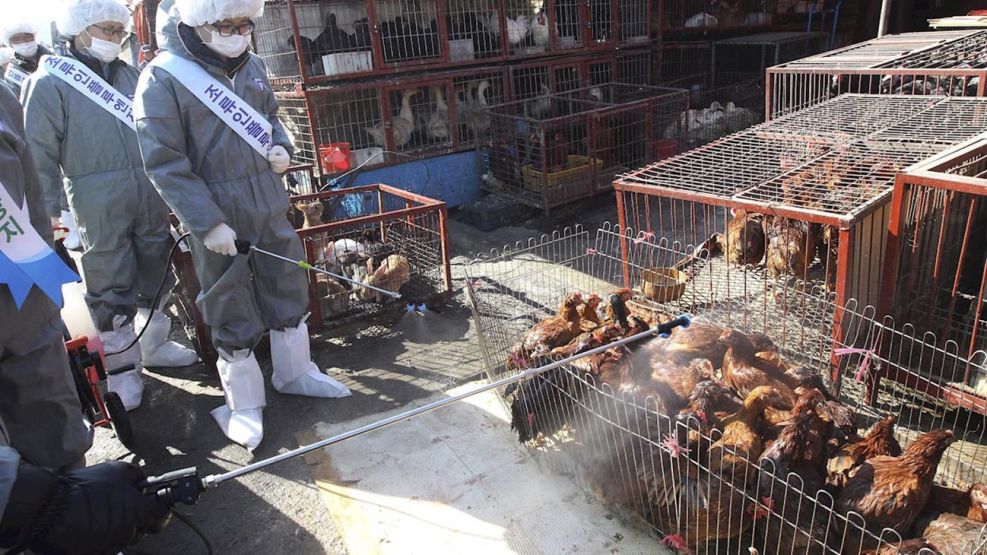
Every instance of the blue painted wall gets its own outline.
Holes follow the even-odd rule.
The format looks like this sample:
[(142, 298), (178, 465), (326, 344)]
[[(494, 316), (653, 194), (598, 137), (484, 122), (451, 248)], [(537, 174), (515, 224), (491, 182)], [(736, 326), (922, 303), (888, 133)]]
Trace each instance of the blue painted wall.
[(382, 183), (446, 202), (450, 209), (480, 198), (480, 177), (476, 150), (403, 163), (387, 167), (362, 171), (353, 182), (354, 186)]

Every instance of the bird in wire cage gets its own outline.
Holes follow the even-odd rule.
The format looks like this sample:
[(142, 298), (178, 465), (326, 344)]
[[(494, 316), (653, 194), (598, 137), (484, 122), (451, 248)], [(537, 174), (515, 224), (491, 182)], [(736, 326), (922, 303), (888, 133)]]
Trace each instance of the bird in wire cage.
[[(414, 116), (411, 107), (411, 98), (420, 93), (417, 89), (409, 89), (402, 92), (401, 97), (401, 106), (399, 114), (393, 117), (391, 124), (391, 129), (394, 139), (394, 147), (399, 148), (405, 146), (411, 139), (415, 126)], [(364, 127), (365, 131), (370, 135), (378, 146), (387, 147), (387, 136), (385, 123), (375, 127)]]
[[(576, 454), (583, 477), (600, 500), (631, 510), (664, 534), (663, 542), (685, 552), (743, 552), (738, 546), (754, 546), (763, 555), (857, 553), (876, 547), (882, 528), (891, 527), (910, 545), (933, 545), (943, 553), (968, 553), (942, 549), (936, 541), (953, 546), (966, 545), (987, 519), (987, 486), (978, 483), (959, 490), (931, 483), (944, 452), (956, 437), (949, 430), (923, 433), (902, 449), (895, 437), (895, 416), (879, 417), (865, 435), (854, 409), (832, 396), (820, 371), (791, 363), (769, 337), (700, 321), (672, 332), (669, 337), (611, 348), (538, 375), (506, 390), (511, 406), (511, 424), (521, 442), (574, 441), (587, 445)], [(671, 318), (635, 300), (632, 289), (603, 294), (566, 293), (552, 315), (523, 334), (505, 362), (513, 370), (535, 367), (600, 348)], [(609, 438), (603, 446), (593, 442), (600, 437)]]

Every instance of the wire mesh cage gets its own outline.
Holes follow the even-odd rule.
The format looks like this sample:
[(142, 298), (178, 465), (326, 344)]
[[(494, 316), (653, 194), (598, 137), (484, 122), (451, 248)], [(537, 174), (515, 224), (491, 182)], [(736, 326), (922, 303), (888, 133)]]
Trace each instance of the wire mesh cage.
[(826, 33), (808, 32), (768, 32), (717, 40), (712, 42), (712, 72), (715, 78), (714, 86), (721, 86), (728, 83), (732, 74), (763, 76), (766, 68), (812, 55), (823, 50), (827, 37)]
[(614, 174), (676, 152), (678, 142), (663, 139), (661, 134), (686, 107), (687, 95), (683, 90), (647, 86), (610, 83), (598, 86), (576, 89), (564, 94), (546, 94), (526, 100), (518, 100), (491, 107), (491, 136), (486, 146), (487, 156), (482, 157), (484, 186), (546, 211), (563, 204), (591, 196), (607, 189)]
[[(987, 173), (987, 140), (978, 137), (900, 174), (896, 180), (888, 240), (888, 260), (884, 275), (883, 309), (900, 320), (914, 322), (919, 330), (935, 333), (941, 340), (950, 342), (959, 353), (969, 357), (977, 350), (987, 350), (987, 242), (984, 231), (987, 226)], [(949, 380), (957, 395), (972, 392), (987, 399), (987, 385), (982, 376), (962, 374)]]
[(264, 17), (258, 19), (254, 35), (256, 52), (266, 63), (269, 75), (273, 81), (292, 81), (366, 74), (375, 70), (369, 7), (370, 3), (354, 0), (275, 0), (267, 0)]
[(314, 266), (356, 281), (400, 294), (402, 299), (396, 300), (367, 288), (312, 272), (309, 277), (311, 311), (316, 321), (325, 321), (334, 326), (348, 323), (389, 310), (402, 309), (408, 304), (431, 304), (447, 297), (451, 290), (451, 273), (449, 261), (445, 203), (379, 184), (292, 197), (293, 203), (302, 216), (301, 220), (293, 222), (306, 250), (308, 262)]
[(744, 28), (754, 30), (772, 25), (776, 17), (777, 5), (776, 0), (661, 0), (659, 4), (661, 11), (661, 28), (664, 35), (703, 32), (711, 30), (732, 30)]
[(886, 239), (895, 173), (982, 132), (987, 104), (983, 99), (865, 95), (844, 95), (830, 101), (729, 136), (676, 157), (624, 175), (615, 182), (621, 225), (684, 244), (703, 244), (729, 261), (747, 289), (773, 290), (783, 284), (809, 289), (818, 287), (835, 293), (839, 305), (852, 297), (867, 305), (877, 305), (886, 254)]
[(474, 144), (489, 137), (491, 130), (491, 119), (487, 111), (488, 107), (505, 102), (507, 98), (507, 90), (503, 71), (497, 70), (485, 72), (473, 72), (469, 75), (454, 79), (453, 84), (456, 94), (455, 106), (457, 115), (456, 120), (459, 127), (458, 134), (462, 143)]
[(505, 55), (502, 28), (501, 13), (499, 2), (490, 0), (445, 0), (445, 16), (448, 36), (449, 62), (456, 62), (500, 58)]
[[(588, 303), (590, 292), (605, 294), (630, 285), (633, 297), (624, 297), (630, 313), (650, 325), (684, 311), (694, 313), (693, 334), (709, 333), (727, 342), (744, 335), (772, 347), (775, 361), (815, 377), (839, 373), (853, 378), (874, 369), (908, 374), (927, 357), (935, 356), (942, 368), (973, 365), (983, 373), (987, 355), (981, 351), (969, 360), (925, 342), (909, 325), (899, 325), (852, 301), (840, 307), (824, 292), (789, 289), (780, 299), (714, 277), (727, 272), (713, 267), (727, 264), (705, 250), (663, 240), (638, 240), (640, 233), (606, 226), (592, 234), (579, 228), (508, 247), (468, 266), (467, 292), (488, 377), (493, 380), (525, 371), (529, 379), (501, 391), (520, 441), (553, 472), (567, 473), (631, 524), (653, 530), (660, 542), (682, 553), (770, 554), (809, 553), (893, 553), (923, 536), (938, 547), (913, 553), (978, 553), (984, 539), (982, 515), (963, 522), (964, 528), (942, 526), (943, 497), (959, 500), (944, 509), (956, 511), (984, 479), (984, 436), (982, 424), (958, 406), (884, 383), (878, 403), (868, 406), (855, 378), (835, 396), (803, 394), (798, 402), (818, 409), (794, 413), (798, 424), (783, 423), (775, 440), (761, 393), (756, 390), (742, 406), (738, 398), (730, 410), (718, 404), (728, 387), (718, 380), (731, 367), (736, 348), (699, 347), (698, 335), (674, 334), (667, 344), (658, 339), (603, 351), (541, 373), (533, 367), (600, 344), (591, 342), (526, 360), (516, 356), (536, 325), (569, 310), (573, 292), (582, 292), (580, 303)], [(827, 460), (884, 418), (897, 423), (892, 437), (904, 447), (906, 457), (937, 441), (943, 455), (923, 463), (931, 472), (920, 480), (941, 489), (902, 501), (905, 511), (883, 504), (885, 510), (907, 515), (886, 523), (855, 500), (856, 487), (838, 482), (844, 475)], [(821, 414), (844, 415), (825, 435), (834, 447), (813, 450), (814, 441), (791, 440), (803, 421), (822, 422)], [(655, 267), (680, 270), (684, 278), (671, 289), (656, 289)], [(801, 466), (786, 458), (779, 443), (811, 456)], [(761, 422), (750, 417), (764, 411)], [(926, 435), (928, 430), (952, 430)]]
[(689, 42), (666, 42), (661, 45), (657, 58), (658, 70), (658, 82), (663, 85), (689, 89), (691, 91), (712, 86), (712, 43), (708, 41), (693, 41)]
[(767, 75), (768, 96), (766, 110), (770, 118), (804, 108), (845, 93), (969, 96), (985, 96), (987, 75), (987, 31), (949, 31), (944, 32), (889, 35), (819, 55), (769, 68)]

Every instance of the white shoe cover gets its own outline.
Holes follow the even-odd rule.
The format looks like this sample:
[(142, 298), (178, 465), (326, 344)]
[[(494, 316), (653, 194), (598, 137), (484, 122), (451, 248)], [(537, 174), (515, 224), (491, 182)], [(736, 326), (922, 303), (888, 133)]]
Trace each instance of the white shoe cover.
[[(119, 354), (105, 356), (107, 372), (132, 364), (136, 365), (134, 369), (117, 375), (109, 375), (107, 381), (108, 390), (119, 395), (125, 408), (129, 411), (135, 409), (140, 406), (144, 387), (141, 375), (142, 370), (141, 361), (141, 353), (137, 344), (125, 351)], [(127, 347), (137, 338), (132, 324), (122, 325), (126, 317), (118, 314), (114, 319), (114, 331), (99, 333), (99, 338), (103, 345), (104, 353), (115, 353)]]
[(150, 309), (142, 308), (137, 311), (134, 321), (135, 330), (139, 333), (146, 323), (147, 327), (140, 339), (142, 362), (145, 367), (180, 367), (192, 365), (198, 362), (198, 356), (194, 351), (174, 342), (167, 340), (172, 320), (159, 310), (156, 310), (148, 324), (148, 317)]
[(324, 398), (337, 398), (350, 396), (351, 392), (345, 385), (322, 373), (311, 359), (307, 324), (303, 321), (296, 328), (287, 328), (283, 331), (271, 330), (270, 337), (273, 369), (272, 382), (275, 389), (281, 393)]
[(222, 405), (210, 412), (225, 435), (231, 440), (252, 451), (260, 444), (263, 438), (263, 409), (245, 409), (233, 411), (226, 405)]
[(67, 210), (62, 210), (60, 216), (61, 224), (68, 229), (68, 233), (63, 242), (65, 248), (70, 250), (79, 248), (81, 244), (80, 238), (78, 232), (77, 224), (71, 211)]
[(263, 377), (255, 357), (251, 351), (244, 349), (235, 352), (231, 355), (221, 350), (217, 364), (217, 368), (226, 399), (226, 404), (212, 411), (212, 415), (226, 436), (233, 441), (244, 446), (251, 451), (259, 445), (263, 438), (263, 418), (262, 409), (266, 404)]

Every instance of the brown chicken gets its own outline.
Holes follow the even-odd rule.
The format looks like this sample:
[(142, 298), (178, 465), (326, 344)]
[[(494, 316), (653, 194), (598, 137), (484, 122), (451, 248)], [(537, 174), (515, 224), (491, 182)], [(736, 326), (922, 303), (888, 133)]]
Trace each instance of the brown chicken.
[(893, 416), (887, 416), (877, 422), (863, 439), (848, 444), (838, 451), (827, 463), (827, 484), (839, 488), (844, 487), (852, 472), (867, 460), (880, 456), (898, 457), (903, 451), (894, 436), (894, 426), (897, 419)]
[(757, 357), (757, 348), (746, 335), (735, 330), (726, 330), (719, 340), (728, 347), (723, 360), (722, 370), (724, 383), (735, 390), (739, 396), (745, 397), (758, 386), (773, 386), (781, 394), (794, 403), (797, 397), (794, 391), (798, 384), (794, 378), (786, 374), (784, 368), (779, 366), (775, 361)]
[(699, 358), (708, 360), (716, 371), (722, 368), (724, 356), (729, 346), (720, 339), (724, 331), (723, 327), (708, 324), (694, 323), (687, 328), (676, 328), (670, 335), (668, 339), (657, 339), (651, 342), (641, 352), (650, 356), (650, 364), (686, 365), (694, 359)]
[(581, 318), (581, 327), (582, 331), (591, 331), (601, 325), (601, 321), (597, 310), (602, 301), (601, 297), (595, 293), (591, 293), (579, 307), (579, 311)]
[(764, 226), (767, 245), (765, 259), (765, 266), (769, 277), (775, 280), (784, 275), (793, 275), (799, 279), (804, 279), (808, 268), (813, 261), (816, 251), (818, 241), (817, 237), (818, 231), (815, 226), (806, 222), (775, 216), (767, 215), (764, 221)]
[(978, 483), (963, 490), (934, 485), (930, 494), (929, 500), (916, 521), (916, 531), (920, 532), (930, 522), (944, 513), (953, 513), (980, 523), (987, 523), (987, 485)]
[(941, 430), (924, 433), (906, 447), (902, 455), (898, 457), (880, 456), (868, 460), (853, 473), (836, 499), (835, 509), (842, 515), (852, 511), (863, 517), (868, 534), (863, 534), (853, 518), (845, 531), (843, 548), (848, 552), (877, 546), (876, 538), (886, 526), (901, 534), (907, 534), (928, 499), (937, 467), (945, 450), (956, 440), (951, 430)]
[[(827, 534), (826, 511), (812, 511), (812, 502), (807, 500), (804, 495), (811, 499), (824, 484), (823, 473), (825, 458), (826, 423), (818, 413), (818, 409), (826, 400), (818, 390), (811, 389), (801, 395), (791, 412), (791, 418), (782, 429), (777, 439), (765, 450), (759, 462), (759, 490), (765, 497), (761, 500), (768, 508), (765, 525), (759, 529), (763, 535), (764, 555), (797, 553), (822, 555), (826, 551)], [(791, 523), (795, 523), (798, 530), (793, 530)]]
[(735, 265), (750, 265), (759, 264), (764, 257), (766, 245), (763, 224), (764, 217), (760, 214), (751, 214), (743, 210), (737, 210), (732, 219), (728, 222), (725, 234), (717, 235), (717, 241), (728, 262)]
[(575, 293), (567, 294), (560, 304), (557, 314), (533, 326), (509, 352), (508, 368), (515, 369), (529, 367), (532, 355), (545, 355), (555, 348), (566, 345), (581, 334), (581, 318), (577, 308), (582, 300), (581, 295)]
[(774, 387), (762, 386), (753, 390), (745, 397), (744, 404), (740, 411), (723, 419), (721, 436), (709, 449), (709, 468), (712, 472), (742, 480), (740, 484), (746, 486), (754, 483), (756, 476), (756, 470), (750, 462), (758, 460), (763, 451), (763, 443), (758, 432), (759, 421), (769, 401), (778, 392)]
[(714, 379), (706, 379), (696, 384), (693, 390), (689, 395), (687, 404), (675, 417), (676, 434), (680, 443), (688, 448), (700, 460), (705, 460), (705, 455), (701, 451), (701, 439), (709, 438), (712, 431), (720, 425), (720, 417), (724, 416), (721, 409), (727, 406), (732, 406), (731, 414), (740, 409), (740, 405), (729, 390)]
[(707, 359), (696, 358), (683, 367), (676, 364), (668, 364), (663, 361), (657, 361), (652, 363), (650, 378), (657, 390), (666, 391), (674, 401), (673, 405), (668, 408), (676, 413), (688, 404), (689, 398), (699, 383), (713, 377), (713, 369), (711, 364)]
[(838, 256), (839, 240), (839, 230), (834, 226), (824, 225), (820, 233), (817, 253), (821, 262), (823, 270), (825, 273), (825, 285), (827, 291), (834, 291), (835, 287)]
[(915, 528), (925, 541), (934, 546), (936, 551), (944, 555), (984, 555), (986, 551), (978, 549), (984, 524), (961, 516), (949, 513), (944, 513), (921, 529)]

